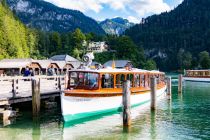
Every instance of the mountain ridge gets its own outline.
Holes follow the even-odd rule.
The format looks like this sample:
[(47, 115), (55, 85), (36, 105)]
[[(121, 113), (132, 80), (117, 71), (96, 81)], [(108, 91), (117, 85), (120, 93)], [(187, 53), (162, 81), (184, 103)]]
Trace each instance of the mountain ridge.
[(40, 29), (43, 31), (48, 31), (67, 32), (71, 32), (75, 30), (76, 28), (80, 28), (84, 33), (93, 32), (97, 34), (105, 34), (105, 32), (95, 20), (89, 17), (88, 17), (81, 12), (76, 10), (72, 10), (58, 7), (48, 2), (41, 0), (7, 0), (7, 2), (11, 10), (13, 10), (15, 14), (19, 17), (21, 21), (27, 25), (29, 27)]
[(135, 25), (133, 24), (135, 23), (130, 22), (126, 19), (124, 19), (120, 17), (116, 17), (116, 18), (109, 19), (105, 19), (104, 21), (99, 22), (99, 23), (104, 30), (107, 34), (114, 34), (119, 35), (123, 34), (124, 31), (129, 28)]

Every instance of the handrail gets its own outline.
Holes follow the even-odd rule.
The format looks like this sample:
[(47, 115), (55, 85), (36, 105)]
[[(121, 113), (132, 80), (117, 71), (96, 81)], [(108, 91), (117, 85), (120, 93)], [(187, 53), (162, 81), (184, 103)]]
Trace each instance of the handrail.
[(28, 77), (18, 76), (12, 76), (0, 77), (0, 99), (6, 97), (11, 97), (15, 98), (17, 96), (26, 96), (24, 95), (31, 96), (32, 94), (32, 86), (31, 88), (32, 80), (35, 79), (40, 79), (40, 85), (41, 93), (46, 94), (44, 93), (61, 92), (65, 87), (65, 81), (66, 79), (64, 75), (52, 76), (48, 76), (40, 75), (38, 76), (32, 76)]
[(60, 78), (58, 77), (64, 78), (65, 76), (64, 75), (52, 76), (39, 75), (37, 76), (30, 76), (26, 77), (22, 76), (8, 76), (0, 77), (0, 80), (11, 80), (15, 79), (20, 80), (24, 80), (38, 78), (42, 79), (53, 78)]

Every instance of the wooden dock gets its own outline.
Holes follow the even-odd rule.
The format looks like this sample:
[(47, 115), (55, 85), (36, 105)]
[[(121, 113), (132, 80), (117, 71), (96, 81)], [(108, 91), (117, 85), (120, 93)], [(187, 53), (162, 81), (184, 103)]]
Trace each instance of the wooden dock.
[(43, 99), (53, 97), (60, 96), (60, 91), (64, 89), (65, 81), (65, 76), (42, 76), (26, 77), (18, 76), (14, 76), (12, 77), (0, 77), (0, 106), (9, 105), (16, 103), (24, 102), (28, 101), (32, 101), (32, 81), (33, 79), (37, 79), (40, 80), (40, 98)]

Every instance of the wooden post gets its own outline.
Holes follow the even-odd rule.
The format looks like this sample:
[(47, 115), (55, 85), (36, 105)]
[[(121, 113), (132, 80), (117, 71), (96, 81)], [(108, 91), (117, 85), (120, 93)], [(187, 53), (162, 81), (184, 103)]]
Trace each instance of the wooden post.
[(156, 92), (157, 86), (156, 82), (157, 82), (155, 77), (151, 77), (150, 80), (151, 95), (151, 110), (155, 110), (156, 108)]
[(40, 79), (32, 79), (32, 107), (33, 115), (34, 117), (38, 117), (40, 110)]
[(170, 101), (171, 98), (171, 77), (167, 77), (167, 96)]
[(178, 84), (178, 93), (180, 93), (181, 95), (182, 91), (182, 74), (179, 75)]
[(13, 79), (12, 80), (12, 88), (13, 98), (15, 98), (16, 94), (16, 82), (15, 81), (17, 80)]
[(123, 126), (130, 126), (131, 124), (131, 116), (130, 112), (131, 114), (130, 110), (131, 106), (130, 108), (130, 96), (131, 92), (130, 91), (130, 81), (128, 80), (124, 82), (123, 87)]
[(58, 87), (60, 94), (61, 92), (61, 77), (59, 75), (58, 80)]
[(17, 89), (18, 91), (18, 79), (14, 79), (16, 78), (12, 79), (12, 88), (13, 98), (15, 98), (17, 93), (18, 93)]
[(57, 90), (58, 88), (58, 81), (57, 77), (58, 76), (54, 77), (55, 82), (55, 86)]

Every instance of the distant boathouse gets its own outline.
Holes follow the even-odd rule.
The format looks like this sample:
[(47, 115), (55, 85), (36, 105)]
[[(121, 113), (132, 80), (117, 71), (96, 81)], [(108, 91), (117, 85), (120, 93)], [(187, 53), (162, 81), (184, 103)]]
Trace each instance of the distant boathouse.
[(68, 55), (56, 55), (46, 60), (37, 60), (29, 58), (27, 59), (4, 59), (0, 61), (0, 76), (19, 76), (23, 75), (24, 72), (27, 67), (34, 72), (34, 75), (47, 75), (47, 70), (50, 68), (54, 68), (56, 75), (64, 75), (68, 69), (78, 68), (81, 64), (82, 63), (78, 60)]

